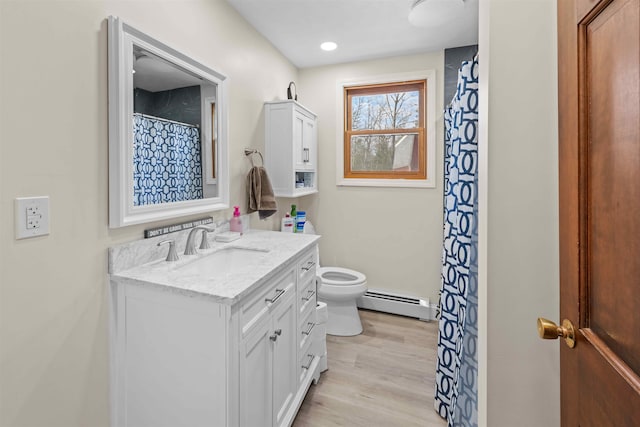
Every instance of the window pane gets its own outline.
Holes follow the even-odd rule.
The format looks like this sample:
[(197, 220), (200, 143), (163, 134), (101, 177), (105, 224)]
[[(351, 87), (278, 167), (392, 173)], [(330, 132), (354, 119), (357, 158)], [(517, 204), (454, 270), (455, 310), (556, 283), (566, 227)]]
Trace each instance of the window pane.
[(351, 157), (351, 171), (357, 172), (376, 171), (409, 171), (413, 172), (418, 171), (418, 151), (417, 134), (394, 134), (392, 135), (362, 135), (352, 136), (350, 149)]
[(351, 101), (351, 106), (352, 130), (358, 130), (409, 129), (419, 127), (419, 91), (406, 91), (381, 94), (363, 95), (352, 96)]

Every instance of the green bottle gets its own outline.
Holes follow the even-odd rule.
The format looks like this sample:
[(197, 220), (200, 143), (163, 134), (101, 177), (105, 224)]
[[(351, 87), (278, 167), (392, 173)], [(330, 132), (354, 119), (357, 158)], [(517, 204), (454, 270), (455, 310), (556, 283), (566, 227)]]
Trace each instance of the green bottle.
[(296, 228), (295, 224), (297, 212), (296, 205), (294, 204), (291, 205), (291, 210), (290, 215), (293, 219), (294, 223), (293, 231), (294, 233), (296, 232)]

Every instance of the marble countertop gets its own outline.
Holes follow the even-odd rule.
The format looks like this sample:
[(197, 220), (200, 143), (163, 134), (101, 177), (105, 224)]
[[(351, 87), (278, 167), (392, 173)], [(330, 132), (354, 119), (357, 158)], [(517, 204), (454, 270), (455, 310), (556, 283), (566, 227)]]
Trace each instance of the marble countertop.
[[(121, 283), (155, 287), (191, 296), (204, 296), (226, 304), (232, 305), (278, 273), (281, 268), (303, 251), (313, 245), (321, 237), (316, 235), (284, 233), (279, 232), (250, 230), (239, 239), (228, 243), (212, 242), (210, 249), (198, 250), (198, 255), (184, 255), (178, 250), (180, 260), (173, 262), (168, 262), (163, 259), (145, 263), (128, 269), (111, 273), (111, 279)], [(230, 270), (216, 273), (209, 277), (204, 277), (188, 265), (198, 262), (202, 259), (226, 248), (244, 248), (268, 251), (265, 256), (253, 257), (251, 263), (243, 264)]]

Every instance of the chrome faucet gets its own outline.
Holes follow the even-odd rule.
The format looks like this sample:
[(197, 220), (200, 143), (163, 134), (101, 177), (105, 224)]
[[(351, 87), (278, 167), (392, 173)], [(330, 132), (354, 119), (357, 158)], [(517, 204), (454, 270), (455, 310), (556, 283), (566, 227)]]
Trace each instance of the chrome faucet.
[(197, 254), (194, 241), (196, 232), (199, 230), (202, 230), (202, 238), (200, 246), (200, 249), (205, 249), (209, 248), (207, 237), (207, 233), (215, 231), (215, 227), (208, 227), (200, 225), (193, 228), (190, 232), (188, 236), (185, 248), (184, 255), (193, 255)]

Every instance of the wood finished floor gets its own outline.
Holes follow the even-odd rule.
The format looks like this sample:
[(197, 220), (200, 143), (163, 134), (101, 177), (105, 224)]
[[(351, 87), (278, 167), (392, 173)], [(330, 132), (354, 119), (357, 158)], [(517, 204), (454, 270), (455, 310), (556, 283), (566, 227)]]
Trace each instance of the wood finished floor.
[(323, 373), (317, 385), (312, 384), (292, 427), (331, 427), (335, 426), (364, 427), (438, 427), (447, 425), (433, 409), (437, 332), (437, 322), (424, 322), (414, 319), (371, 311), (361, 310), (360, 314), (364, 330), (361, 335), (354, 337), (327, 336), (328, 370)]

